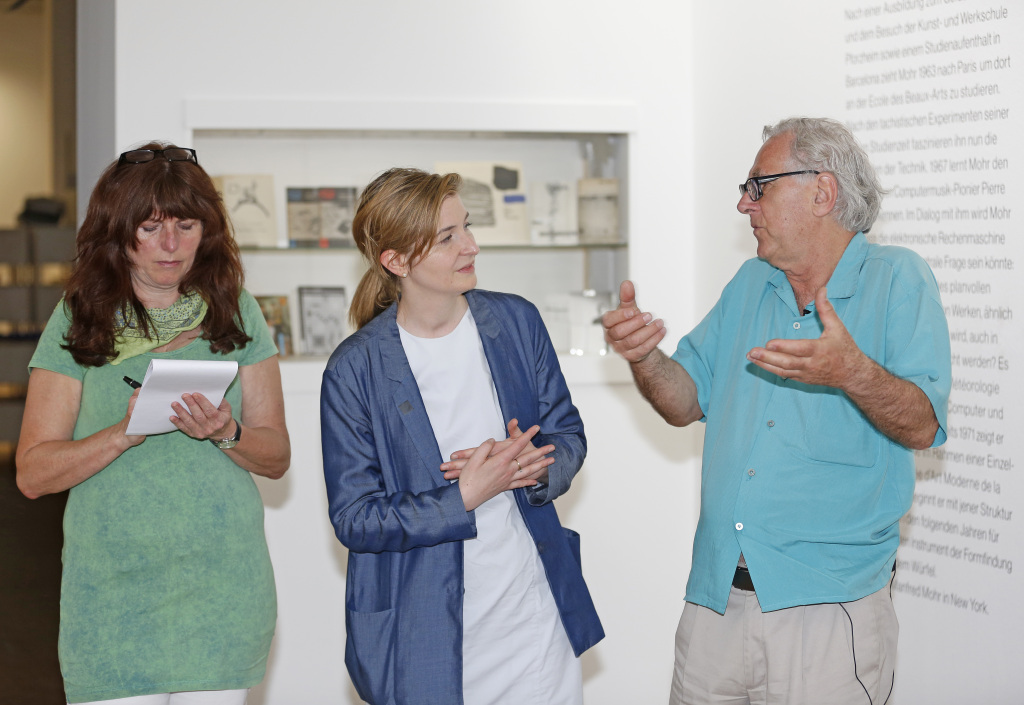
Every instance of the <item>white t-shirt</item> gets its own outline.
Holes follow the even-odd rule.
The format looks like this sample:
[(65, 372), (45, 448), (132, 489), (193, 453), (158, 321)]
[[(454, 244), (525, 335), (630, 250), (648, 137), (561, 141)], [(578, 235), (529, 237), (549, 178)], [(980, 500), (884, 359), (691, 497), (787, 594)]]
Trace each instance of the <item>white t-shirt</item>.
[[(578, 705), (582, 703), (581, 670), (564, 631), (541, 561), (511, 491), (503, 492), (475, 509), (476, 538), (464, 541), (463, 684), (465, 704), (514, 703), (518, 705)], [(489, 437), (499, 441), (507, 437), (496, 391), (472, 313), (468, 310), (454, 332), (439, 338), (418, 338), (400, 327), (401, 340), (423, 400), (443, 459), (448, 460), (454, 451), (477, 447)], [(502, 374), (531, 374), (530, 370), (502, 370)]]

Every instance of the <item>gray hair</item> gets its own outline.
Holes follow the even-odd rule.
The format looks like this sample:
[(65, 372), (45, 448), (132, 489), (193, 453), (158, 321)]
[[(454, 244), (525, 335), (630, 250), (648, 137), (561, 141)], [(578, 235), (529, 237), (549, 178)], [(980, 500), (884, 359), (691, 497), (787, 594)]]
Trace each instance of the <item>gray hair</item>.
[(835, 120), (824, 118), (805, 118), (795, 117), (786, 119), (773, 126), (765, 126), (762, 137), (764, 141), (781, 134), (793, 134), (791, 154), (801, 167), (829, 173), (835, 176), (838, 183), (838, 193), (834, 213), (835, 220), (843, 228), (853, 232), (869, 230), (879, 213), (882, 198), (887, 192), (881, 185), (866, 153), (846, 126)]

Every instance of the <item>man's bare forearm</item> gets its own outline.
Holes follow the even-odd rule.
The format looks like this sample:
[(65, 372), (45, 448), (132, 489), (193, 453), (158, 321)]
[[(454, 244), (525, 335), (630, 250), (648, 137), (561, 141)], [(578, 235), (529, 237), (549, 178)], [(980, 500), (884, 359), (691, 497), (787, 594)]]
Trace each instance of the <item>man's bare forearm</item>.
[(915, 384), (895, 376), (866, 356), (863, 367), (843, 389), (847, 395), (877, 429), (891, 439), (909, 448), (922, 449), (930, 447), (933, 442), (939, 426), (934, 410), (926, 394)]
[(641, 394), (668, 423), (674, 426), (685, 426), (701, 418), (703, 414), (697, 401), (697, 389), (692, 379), (683, 367), (656, 348), (643, 359), (630, 365), (636, 385)]

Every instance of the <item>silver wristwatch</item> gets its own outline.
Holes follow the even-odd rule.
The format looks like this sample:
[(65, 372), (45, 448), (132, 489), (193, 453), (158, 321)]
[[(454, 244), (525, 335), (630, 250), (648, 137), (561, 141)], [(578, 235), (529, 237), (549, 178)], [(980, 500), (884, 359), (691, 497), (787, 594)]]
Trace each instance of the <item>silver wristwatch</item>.
[(219, 440), (209, 439), (216, 447), (222, 450), (233, 448), (239, 442), (241, 435), (241, 425), (236, 419), (236, 431), (232, 437), (224, 438)]

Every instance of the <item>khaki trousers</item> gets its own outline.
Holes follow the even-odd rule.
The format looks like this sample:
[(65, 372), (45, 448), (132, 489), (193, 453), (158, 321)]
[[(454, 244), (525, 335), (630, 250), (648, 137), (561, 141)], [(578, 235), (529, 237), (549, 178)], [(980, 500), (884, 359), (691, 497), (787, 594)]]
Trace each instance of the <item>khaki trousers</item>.
[(891, 583), (874, 594), (853, 602), (809, 605), (762, 613), (755, 593), (732, 588), (725, 615), (687, 602), (676, 633), (676, 659), (669, 705), (892, 705), (891, 699), (899, 625), (891, 602)]

